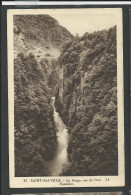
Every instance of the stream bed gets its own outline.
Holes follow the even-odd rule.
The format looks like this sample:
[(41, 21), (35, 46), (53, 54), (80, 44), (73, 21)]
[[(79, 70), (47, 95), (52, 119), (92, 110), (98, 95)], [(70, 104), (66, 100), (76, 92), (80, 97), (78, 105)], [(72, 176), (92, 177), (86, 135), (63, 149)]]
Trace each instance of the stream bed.
[[(63, 122), (57, 111), (56, 113), (55, 105), (54, 107), (54, 118), (57, 128), (58, 132), (57, 130), (57, 142), (58, 144), (56, 153), (53, 159), (47, 162), (47, 164), (52, 176), (58, 176), (62, 171), (62, 169), (63, 165), (67, 163), (68, 159), (67, 149), (68, 145), (68, 131), (65, 124)], [(53, 105), (54, 105), (55, 99), (53, 96), (52, 100), (53, 98)]]

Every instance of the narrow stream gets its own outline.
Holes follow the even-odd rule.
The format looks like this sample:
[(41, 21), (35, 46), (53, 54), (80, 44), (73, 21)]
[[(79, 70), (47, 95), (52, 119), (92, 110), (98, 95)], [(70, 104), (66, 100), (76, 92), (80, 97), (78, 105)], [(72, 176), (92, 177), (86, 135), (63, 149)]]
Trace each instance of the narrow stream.
[[(66, 127), (58, 113), (57, 114), (56, 110), (54, 105), (54, 118), (57, 128), (58, 132), (57, 133), (57, 141), (58, 145), (57, 150), (55, 156), (52, 160), (47, 162), (48, 167), (51, 172), (52, 176), (57, 176), (61, 173), (63, 165), (68, 161), (67, 151), (68, 141), (68, 131)], [(54, 96), (52, 99), (53, 99), (53, 105), (55, 101), (55, 100)]]

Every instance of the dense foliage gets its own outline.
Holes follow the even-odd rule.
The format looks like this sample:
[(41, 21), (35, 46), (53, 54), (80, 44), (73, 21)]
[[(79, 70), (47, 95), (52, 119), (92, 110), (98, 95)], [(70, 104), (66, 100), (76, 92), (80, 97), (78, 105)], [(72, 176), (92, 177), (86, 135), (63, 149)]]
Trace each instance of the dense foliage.
[(69, 140), (68, 153), (69, 163), (65, 166), (61, 175), (86, 175), (118, 175), (118, 159), (117, 136), (117, 76), (116, 49), (116, 26), (108, 30), (98, 31), (90, 34), (86, 33), (82, 38), (76, 37), (73, 41), (69, 41), (64, 45), (63, 50), (59, 59), (60, 69), (60, 78), (59, 87), (57, 91), (55, 105), (63, 120), (69, 129)]
[(51, 96), (54, 96), (58, 80), (58, 69), (57, 62), (58, 58), (63, 42), (73, 37), (70, 32), (60, 25), (55, 19), (48, 15), (17, 15), (13, 16), (14, 34), (13, 41), (14, 39), (14, 74), (15, 96), (15, 120), (14, 118), (15, 124), (15, 176), (47, 176), (51, 174), (47, 166), (47, 161), (53, 158), (55, 154), (57, 146), (56, 131), (57, 131), (53, 116), (53, 109)]
[(14, 96), (15, 100), (15, 108), (14, 112), (15, 116), (15, 161), (15, 175), (20, 177), (25, 176), (47, 176), (51, 174), (47, 167), (46, 161), (52, 159), (54, 155), (55, 151), (57, 147), (56, 132), (56, 128), (53, 116), (53, 111), (52, 100), (50, 94), (50, 90), (44, 81), (45, 75), (42, 64), (38, 63), (35, 58), (33, 54), (23, 55), (23, 53), (19, 53), (17, 57), (14, 62), (14, 78), (15, 92)]
[[(14, 15), (14, 53), (15, 59), (14, 64), (15, 104), (15, 172), (16, 176), (47, 176), (51, 174), (47, 166), (47, 161), (53, 158), (57, 147), (56, 128), (53, 116), (52, 96), (56, 93), (56, 100), (55, 104), (56, 108), (69, 130), (68, 163), (63, 169), (61, 175), (118, 175), (117, 121), (117, 76), (116, 49), (116, 26), (107, 30), (99, 31), (92, 33), (85, 33), (83, 37), (76, 36), (75, 38), (53, 18), (48, 15)], [(59, 59), (58, 58), (61, 49), (62, 50)]]

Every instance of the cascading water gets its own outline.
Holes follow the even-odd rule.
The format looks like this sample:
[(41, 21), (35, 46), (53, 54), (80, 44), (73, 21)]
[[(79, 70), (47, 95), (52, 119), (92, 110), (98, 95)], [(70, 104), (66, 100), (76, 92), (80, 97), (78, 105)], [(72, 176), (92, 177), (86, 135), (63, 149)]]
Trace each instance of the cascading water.
[[(55, 156), (52, 160), (47, 163), (49, 169), (52, 175), (53, 176), (57, 176), (61, 173), (63, 165), (67, 163), (68, 159), (67, 151), (68, 143), (68, 131), (66, 127), (58, 113), (56, 112), (55, 105), (54, 108), (54, 119), (58, 130), (57, 133), (57, 144), (58, 142), (57, 150)], [(53, 96), (52, 100), (53, 98), (53, 105), (54, 105), (55, 99)]]

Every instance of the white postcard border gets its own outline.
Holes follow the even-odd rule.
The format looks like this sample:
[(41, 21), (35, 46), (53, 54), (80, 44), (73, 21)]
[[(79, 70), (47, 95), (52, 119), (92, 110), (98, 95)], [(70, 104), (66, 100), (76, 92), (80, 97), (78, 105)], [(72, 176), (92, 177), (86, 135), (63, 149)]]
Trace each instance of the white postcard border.
[[(7, 12), (7, 29), (8, 51), (8, 103), (9, 133), (9, 168), (10, 188), (38, 188), (69, 187), (105, 187), (124, 186), (125, 182), (124, 155), (124, 97), (123, 74), (123, 40), (122, 35), (123, 37), (122, 26), (122, 8), (88, 8), (76, 9), (70, 8), (72, 9), (9, 9)], [(117, 103), (118, 109), (118, 166), (118, 176), (65, 176), (53, 177), (55, 176), (49, 177), (15, 177), (15, 167), (14, 144), (14, 68), (13, 45), (13, 15), (36, 14), (90, 14), (94, 13), (99, 14), (113, 14), (117, 21), (117, 88), (118, 92), (117, 99), (118, 105)]]

